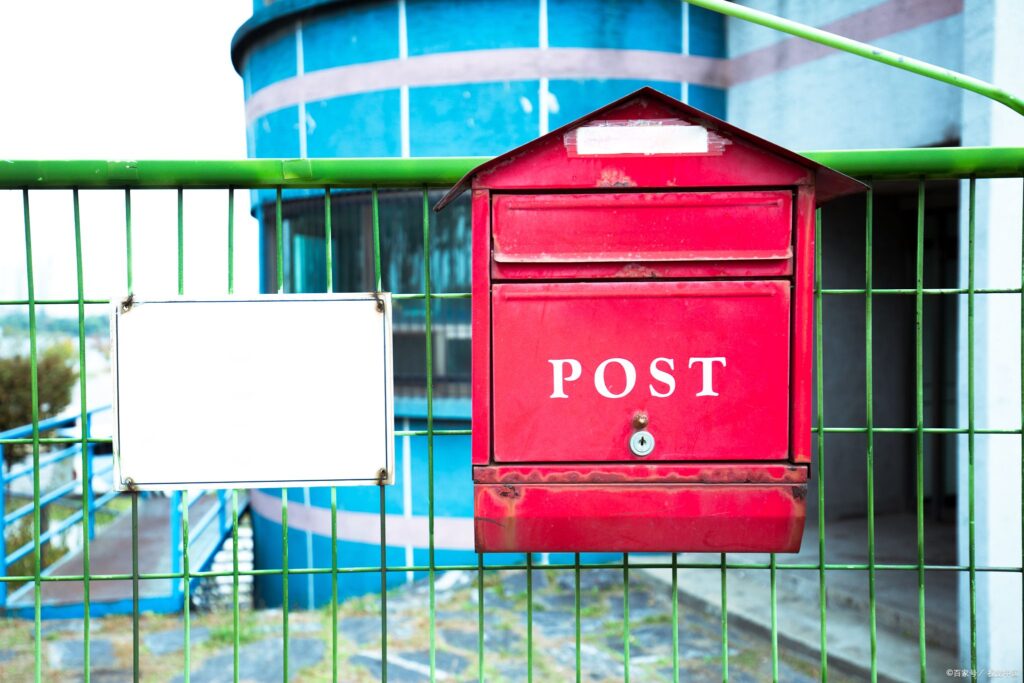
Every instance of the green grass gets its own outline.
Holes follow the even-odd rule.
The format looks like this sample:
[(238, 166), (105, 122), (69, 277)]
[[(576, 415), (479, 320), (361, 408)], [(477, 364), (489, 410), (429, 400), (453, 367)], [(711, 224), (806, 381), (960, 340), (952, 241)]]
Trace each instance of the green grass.
[[(234, 629), (233, 622), (227, 622), (210, 626), (210, 636), (208, 641), (211, 646), (231, 646), (234, 642)], [(257, 640), (261, 636), (265, 635), (265, 632), (260, 631), (251, 620), (240, 620), (238, 633), (240, 646)]]

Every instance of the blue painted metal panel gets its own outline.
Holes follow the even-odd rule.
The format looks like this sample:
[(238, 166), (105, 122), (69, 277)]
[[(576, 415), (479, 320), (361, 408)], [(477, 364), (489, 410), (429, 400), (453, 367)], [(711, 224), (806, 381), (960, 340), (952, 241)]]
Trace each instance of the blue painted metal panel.
[[(311, 582), (308, 575), (289, 575), (289, 607), (294, 608), (318, 607), (329, 603), (331, 596), (331, 574), (314, 574)], [(253, 521), (254, 533), (261, 541), (253, 547), (256, 566), (263, 568), (281, 568), (281, 524), (254, 515)], [(381, 590), (380, 571), (338, 574), (338, 595), (341, 600)], [(380, 564), (380, 549), (377, 544), (357, 543), (338, 543), (339, 567), (373, 567)], [(282, 576), (255, 576), (254, 595), (258, 607), (279, 607), (282, 603)], [(305, 533), (289, 530), (289, 564), (292, 569), (306, 566), (307, 539)], [(313, 536), (313, 554), (317, 568), (330, 568), (330, 537)], [(392, 567), (405, 565), (405, 548), (389, 546), (387, 550), (387, 565)], [(389, 588), (394, 588), (406, 582), (405, 572), (389, 572), (387, 580)], [(311, 583), (313, 592), (310, 596)]]
[(377, 4), (352, 4), (339, 11), (309, 19), (303, 23), (303, 44), (304, 68), (306, 72), (346, 65), (388, 59), (399, 58), (398, 29), (398, 3)]
[[(282, 565), (282, 530), (279, 519), (275, 521), (253, 513), (253, 533), (260, 541), (254, 545), (254, 561), (256, 567), (280, 569)], [(331, 574), (315, 575), (311, 583), (307, 575), (289, 575), (289, 607), (302, 608), (327, 604), (331, 597)], [(338, 567), (372, 567), (380, 564), (380, 547), (376, 543), (338, 542)], [(371, 592), (380, 592), (380, 572), (339, 573), (338, 586), (339, 599), (343, 599)], [(258, 607), (279, 607), (282, 603), (282, 576), (255, 576), (254, 593)], [(307, 532), (290, 527), (288, 540), (290, 569), (310, 567), (307, 557)], [(320, 568), (331, 568), (330, 535), (312, 534), (313, 566)], [(403, 547), (389, 546), (387, 550), (387, 565), (400, 566), (405, 565), (405, 552)], [(388, 587), (394, 587), (406, 581), (403, 573), (390, 572), (388, 576)], [(310, 582), (313, 589), (312, 601), (310, 594)]]
[(549, 91), (557, 102), (558, 110), (549, 112), (549, 122), (552, 129), (570, 122), (609, 102), (624, 96), (644, 86), (649, 86), (673, 97), (680, 97), (681, 83), (668, 82), (616, 79), (607, 80), (552, 80), (549, 84)]
[(496, 155), (536, 138), (539, 132), (539, 115), (537, 109), (538, 81), (533, 81), (504, 82), (416, 88), (410, 88), (410, 144), (412, 156), (456, 156), (465, 154)]
[[(470, 436), (434, 436), (434, 484), (435, 494), (434, 511), (436, 516), (472, 518), (473, 514), (473, 498), (471, 477)], [(412, 515), (428, 515), (427, 448), (427, 437), (412, 437)], [(468, 424), (462, 424), (460, 428), (468, 428)], [(437, 429), (445, 429), (436, 425)]]
[(452, 2), (448, 0), (407, 0), (408, 52), (410, 56), (441, 52), (520, 47), (537, 47), (539, 39), (539, 2), (509, 2), (505, 0), (477, 0), (473, 2)]
[(721, 58), (726, 56), (725, 18), (721, 14), (690, 5), (689, 9), (690, 45), (689, 53), (695, 55)]
[(399, 90), (386, 90), (307, 103), (307, 152), (310, 157), (362, 157), (401, 156)]
[(244, 61), (246, 53), (252, 48), (253, 43), (265, 33), (287, 25), (292, 26), (298, 21), (316, 15), (330, 5), (354, 4), (349, 0), (254, 0), (254, 14), (236, 32), (231, 41), (231, 59), (236, 71), (241, 72), (241, 65)]
[(549, 46), (554, 47), (573, 47), (652, 50), (679, 53), (682, 47), (681, 1), (676, 0), (548, 0)]
[(296, 49), (296, 40), (293, 27), (287, 27), (283, 32), (259, 42), (247, 55), (245, 71), (248, 75), (248, 85), (247, 90), (250, 95), (268, 85), (295, 76), (297, 72)]
[(719, 118), (725, 119), (727, 116), (727, 102), (726, 91), (722, 89), (694, 84), (688, 84), (688, 103)]
[[(435, 419), (454, 419), (469, 420), (471, 413), (470, 398), (433, 398), (433, 412)], [(395, 409), (396, 415), (422, 416), (426, 414), (426, 397), (395, 397)]]
[(271, 113), (256, 120), (254, 124), (255, 142), (255, 156), (259, 158), (294, 158), (299, 156), (298, 117), (298, 107), (289, 107)]

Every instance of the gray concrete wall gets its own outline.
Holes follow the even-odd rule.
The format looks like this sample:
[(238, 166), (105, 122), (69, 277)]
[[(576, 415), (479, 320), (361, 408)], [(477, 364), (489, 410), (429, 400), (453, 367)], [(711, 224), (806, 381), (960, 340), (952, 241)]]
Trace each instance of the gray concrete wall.
[[(851, 55), (832, 51), (826, 56), (732, 86), (728, 93), (729, 121), (783, 145), (797, 149), (823, 149), (926, 146), (958, 140), (960, 124), (960, 94), (957, 89)], [(962, 65), (962, 18), (955, 13), (933, 22), (929, 18), (947, 13), (956, 6), (943, 0), (759, 0), (743, 0), (744, 5), (858, 38), (862, 35), (874, 45), (956, 70)], [(789, 41), (786, 51), (811, 49), (807, 43), (753, 24), (730, 18), (727, 22), (727, 41), (730, 57), (735, 58)], [(911, 29), (888, 33), (899, 16), (909, 25), (922, 21), (928, 22)], [(784, 51), (762, 54), (758, 59), (777, 59), (784, 65), (791, 56)]]

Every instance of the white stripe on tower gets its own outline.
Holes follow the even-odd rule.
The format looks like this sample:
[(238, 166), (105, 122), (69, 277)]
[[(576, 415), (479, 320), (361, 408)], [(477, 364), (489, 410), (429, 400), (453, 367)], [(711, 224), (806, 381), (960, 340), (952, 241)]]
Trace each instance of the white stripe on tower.
[[(539, 135), (545, 135), (549, 130), (549, 80), (545, 72), (539, 79), (538, 98), (539, 126)], [(549, 46), (548, 29), (548, 17), (547, 0), (539, 0), (539, 49), (547, 50)]]
[[(411, 157), (410, 148), (410, 131), (409, 88), (408, 84), (403, 84), (400, 88), (400, 119), (401, 157), (406, 158)], [(399, 60), (408, 60), (408, 42), (406, 8), (406, 0), (398, 0), (398, 8)]]
[[(413, 515), (412, 504), (412, 488), (411, 437), (407, 434), (402, 437), (402, 480), (403, 502), (402, 510), (404, 518), (411, 520)], [(407, 540), (404, 550), (406, 566), (412, 566), (414, 562), (413, 546), (411, 540)], [(402, 430), (408, 432), (410, 428), (410, 422), (407, 418), (403, 420)], [(406, 583), (412, 583), (414, 576), (412, 571), (406, 573)]]
[[(307, 116), (305, 99), (303, 98), (298, 104), (299, 151), (300, 158), (307, 158)], [(296, 68), (297, 78), (301, 79), (304, 74), (304, 59), (303, 30), (302, 21), (297, 21), (296, 26)]]

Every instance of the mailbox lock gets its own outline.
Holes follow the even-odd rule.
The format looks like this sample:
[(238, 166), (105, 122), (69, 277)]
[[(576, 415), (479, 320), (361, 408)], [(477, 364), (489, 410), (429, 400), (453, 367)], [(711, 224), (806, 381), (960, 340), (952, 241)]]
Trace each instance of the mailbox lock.
[(633, 454), (639, 457), (644, 457), (650, 454), (654, 450), (655, 442), (653, 435), (649, 432), (645, 430), (641, 430), (632, 434), (629, 441), (630, 448)]

